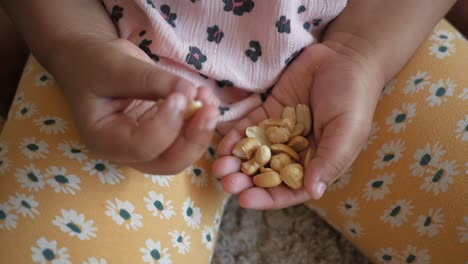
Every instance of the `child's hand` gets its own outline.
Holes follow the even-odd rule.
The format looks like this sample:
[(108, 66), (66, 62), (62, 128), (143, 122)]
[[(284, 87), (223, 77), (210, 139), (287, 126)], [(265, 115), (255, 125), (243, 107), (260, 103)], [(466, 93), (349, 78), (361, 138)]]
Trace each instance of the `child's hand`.
[[(244, 119), (240, 121), (232, 131), (226, 135), (219, 145), (218, 150), (220, 157), (213, 165), (213, 171), (217, 176), (222, 177), (222, 185), (226, 191), (235, 194), (239, 194), (239, 202), (242, 207), (256, 209), (276, 209), (290, 206), (301, 203), (311, 198), (318, 199), (322, 196), (325, 188), (344, 173), (356, 158), (368, 137), (375, 108), (383, 83), (383, 78), (377, 68), (369, 61), (361, 57), (340, 54), (325, 44), (316, 44), (304, 50), (286, 70), (274, 88), (271, 95), (262, 107), (257, 108)], [(309, 105), (312, 110), (313, 118), (313, 139), (317, 145), (316, 155), (310, 162), (305, 174), (305, 185), (301, 189), (293, 190), (283, 185), (269, 189), (254, 187), (251, 178), (239, 171), (241, 162), (237, 157), (232, 156), (231, 152), (234, 146), (244, 135), (245, 128), (252, 126), (267, 118), (280, 118), (284, 106), (294, 106), (301, 103)]]
[[(63, 49), (55, 55), (60, 59), (54, 60), (53, 73), (69, 102), (80, 136), (90, 149), (101, 156), (116, 161), (126, 163), (140, 170), (157, 174), (171, 174), (179, 172), (197, 160), (207, 148), (216, 125), (218, 114), (215, 100), (210, 90), (203, 88), (197, 90), (192, 84), (178, 77), (157, 68), (148, 56), (135, 45), (125, 40), (116, 39), (93, 43), (88, 41), (74, 42), (70, 48)], [(191, 119), (184, 123), (183, 115), (188, 101), (195, 98), (202, 101), (204, 105)], [(167, 98), (160, 107), (155, 106), (155, 101), (159, 98)]]

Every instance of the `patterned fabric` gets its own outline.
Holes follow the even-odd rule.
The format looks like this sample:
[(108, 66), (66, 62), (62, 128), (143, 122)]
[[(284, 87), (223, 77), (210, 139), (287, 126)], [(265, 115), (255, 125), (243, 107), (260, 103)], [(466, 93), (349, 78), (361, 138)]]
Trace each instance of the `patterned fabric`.
[(347, 0), (290, 0), (286, 1), (276, 0), (202, 0), (136, 0), (130, 1), (102, 0), (118, 30), (121, 38), (126, 39), (139, 46), (159, 67), (183, 77), (198, 85), (211, 87), (221, 101), (220, 109), (222, 122), (237, 119), (261, 104), (268, 94), (266, 90), (274, 84), (281, 73), (303, 48), (317, 41), (326, 25), (342, 11), (346, 4)]
[(394, 80), (385, 87), (377, 112), (368, 144), (349, 172), (330, 186), (323, 199), (317, 202), (306, 203), (319, 212), (333, 226), (340, 231), (376, 263), (466, 263), (468, 259), (468, 181), (468, 77), (466, 70), (468, 59), (468, 44), (449, 24), (441, 23)]
[(64, 99), (53, 78), (31, 57), (26, 66), (6, 124), (0, 137), (0, 245), (0, 263), (51, 263), (55, 264), (78, 263), (208, 263), (211, 257), (225, 201), (228, 196), (223, 192), (218, 180), (211, 175), (210, 166), (215, 156), (215, 147), (220, 137), (214, 138), (211, 146), (200, 160), (185, 171), (175, 176), (147, 175), (92, 155), (79, 140)]

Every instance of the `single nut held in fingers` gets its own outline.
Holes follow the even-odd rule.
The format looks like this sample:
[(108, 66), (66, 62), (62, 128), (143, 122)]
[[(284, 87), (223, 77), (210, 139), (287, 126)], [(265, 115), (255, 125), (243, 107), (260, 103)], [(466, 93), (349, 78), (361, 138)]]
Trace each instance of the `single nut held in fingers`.
[(309, 143), (309, 141), (305, 138), (301, 136), (297, 136), (290, 139), (287, 145), (292, 148), (292, 149), (298, 153), (304, 150), (308, 147)]
[(296, 115), (297, 123), (302, 124), (304, 127), (303, 136), (307, 136), (309, 133), (311, 129), (312, 125), (312, 118), (310, 110), (306, 105), (302, 104), (298, 104), (296, 107)]
[(270, 162), (270, 166), (274, 171), (279, 172), (280, 172), (281, 169), (287, 165), (291, 164), (293, 162), (289, 155), (288, 155), (284, 153), (280, 153), (280, 154), (275, 155), (271, 158)]
[(285, 143), (289, 140), (290, 132), (287, 128), (283, 127), (271, 126), (273, 127), (268, 127), (266, 130), (266, 135), (269, 141), (274, 144), (281, 143)]
[(184, 119), (187, 120), (191, 118), (203, 105), (201, 101), (196, 100), (192, 100), (187, 106), (187, 107), (184, 113)]
[(256, 163), (263, 167), (264, 166), (270, 161), (271, 157), (271, 151), (269, 147), (265, 145), (263, 145), (258, 148), (257, 148), (254, 159)]
[(241, 171), (245, 174), (249, 176), (251, 176), (255, 174), (261, 166), (253, 159), (250, 160), (242, 163), (241, 167)]
[(293, 189), (297, 189), (303, 186), (304, 171), (303, 166), (297, 163), (293, 163), (295, 164), (290, 164), (281, 169), (280, 173), (280, 177), (283, 182), (288, 186)]
[(284, 153), (291, 157), (293, 160), (298, 161), (300, 160), (300, 158), (298, 154), (290, 147), (284, 144), (274, 144), (270, 146), (271, 150), (272, 151), (277, 154), (280, 153)]
[(257, 148), (261, 146), (261, 144), (259, 140), (255, 138), (244, 138), (236, 144), (232, 152), (233, 155), (240, 158), (244, 160), (250, 160), (256, 152)]
[(274, 187), (279, 185), (283, 182), (282, 181), (278, 173), (276, 172), (268, 172), (260, 174), (254, 176), (253, 181), (254, 184), (259, 187), (265, 188), (269, 188)]
[(255, 138), (259, 140), (262, 145), (270, 146), (271, 144), (271, 143), (266, 136), (265, 129), (257, 126), (251, 126), (253, 127), (248, 127), (246, 130), (246, 136), (249, 138)]

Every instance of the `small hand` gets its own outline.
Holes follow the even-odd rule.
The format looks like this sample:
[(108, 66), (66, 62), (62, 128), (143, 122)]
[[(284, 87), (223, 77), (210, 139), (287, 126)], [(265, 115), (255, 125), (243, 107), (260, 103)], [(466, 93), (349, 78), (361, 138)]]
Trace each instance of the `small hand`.
[[(227, 192), (239, 195), (239, 202), (242, 207), (254, 209), (278, 209), (301, 203), (311, 198), (318, 199), (322, 196), (327, 186), (345, 172), (356, 158), (368, 137), (375, 108), (381, 88), (383, 83), (376, 70), (369, 66), (361, 58), (340, 54), (325, 44), (315, 44), (305, 49), (285, 71), (275, 86), (271, 95), (262, 106), (254, 110), (245, 118), (239, 122), (231, 132), (226, 135), (220, 143), (218, 149), (220, 157), (213, 165), (213, 171), (218, 177), (222, 177), (222, 185)], [(239, 171), (241, 162), (237, 157), (232, 156), (231, 152), (235, 144), (245, 136), (244, 132), (246, 128), (257, 124), (262, 120), (269, 118), (280, 118), (284, 106), (294, 106), (298, 104), (308, 104), (312, 110), (313, 116), (313, 134), (310, 138), (317, 143), (316, 156), (312, 158), (305, 172), (305, 186), (297, 190), (293, 190), (283, 185), (268, 189), (254, 187), (251, 178)]]
[[(77, 128), (82, 140), (93, 152), (104, 158), (127, 164), (145, 172), (157, 174), (174, 174), (184, 169), (197, 160), (207, 148), (212, 137), (218, 119), (217, 100), (208, 88), (197, 88), (189, 82), (156, 67), (151, 59), (135, 45), (125, 40), (115, 38), (116, 40), (80, 42), (64, 54), (62, 50), (60, 62), (56, 62), (53, 73), (70, 104)], [(201, 100), (204, 105), (190, 120), (184, 121), (183, 114), (188, 102), (193, 99)], [(167, 99), (162, 105), (156, 106), (155, 101), (161, 98)]]

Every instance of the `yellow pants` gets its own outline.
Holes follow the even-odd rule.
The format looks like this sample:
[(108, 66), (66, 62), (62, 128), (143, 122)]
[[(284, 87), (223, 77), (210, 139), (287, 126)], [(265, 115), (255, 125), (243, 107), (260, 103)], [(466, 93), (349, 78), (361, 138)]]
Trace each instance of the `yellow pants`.
[[(217, 180), (211, 176), (210, 165), (215, 156), (215, 139), (205, 155), (195, 164), (179, 175), (168, 177), (143, 174), (129, 168), (96, 157), (81, 144), (63, 96), (50, 75), (31, 57), (27, 64), (8, 118), (0, 138), (0, 263), (208, 263), (211, 257), (224, 204), (228, 196), (223, 193)], [(307, 203), (347, 237), (376, 263), (468, 263), (468, 71), (468, 45), (449, 24), (441, 23), (400, 73), (384, 90), (375, 118), (369, 144), (356, 161), (351, 171), (330, 186), (324, 198), (320, 201)]]

